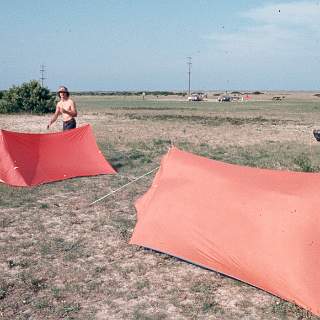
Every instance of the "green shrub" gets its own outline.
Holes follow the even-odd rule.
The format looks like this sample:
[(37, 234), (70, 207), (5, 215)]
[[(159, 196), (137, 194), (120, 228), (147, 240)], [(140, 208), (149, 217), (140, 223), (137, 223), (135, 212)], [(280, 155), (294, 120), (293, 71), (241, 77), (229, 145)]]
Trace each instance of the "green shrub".
[(0, 113), (8, 113), (8, 103), (4, 100), (0, 100)]
[(20, 86), (14, 86), (4, 93), (1, 101), (0, 102), (0, 113), (19, 113), (17, 112), (36, 113), (36, 114), (54, 112), (55, 108), (55, 96), (46, 88), (42, 87), (38, 81), (32, 80), (31, 82), (25, 83)]

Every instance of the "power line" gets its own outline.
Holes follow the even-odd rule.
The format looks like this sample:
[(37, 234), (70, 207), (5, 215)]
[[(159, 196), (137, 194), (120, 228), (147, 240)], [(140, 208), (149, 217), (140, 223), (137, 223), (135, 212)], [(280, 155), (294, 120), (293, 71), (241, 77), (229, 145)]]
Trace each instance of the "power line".
[(191, 69), (192, 61), (191, 63), (192, 57), (187, 57), (188, 71), (188, 96), (192, 95), (191, 94)]

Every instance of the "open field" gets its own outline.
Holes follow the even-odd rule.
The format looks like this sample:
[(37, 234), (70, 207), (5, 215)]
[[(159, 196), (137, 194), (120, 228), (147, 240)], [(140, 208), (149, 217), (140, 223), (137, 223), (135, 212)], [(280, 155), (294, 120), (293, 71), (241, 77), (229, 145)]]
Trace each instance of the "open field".
[[(239, 103), (216, 103), (209, 95), (209, 101), (190, 103), (173, 97), (159, 98), (147, 96), (145, 100), (129, 97), (75, 97), (79, 111), (78, 124), (91, 123), (99, 146), (107, 159), (118, 171), (119, 175), (76, 178), (30, 188), (16, 188), (0, 184), (0, 319), (199, 319), (320, 319), (292, 304), (244, 283), (166, 255), (128, 244), (136, 219), (134, 201), (148, 190), (154, 175), (148, 176), (89, 208), (89, 203), (158, 166), (161, 158), (172, 143), (181, 149), (218, 160), (250, 166), (287, 170), (320, 172), (320, 144), (313, 138), (312, 130), (320, 127), (320, 99), (312, 93), (290, 93), (281, 101), (271, 101), (272, 97), (281, 93), (270, 93)], [(22, 115), (0, 115), (0, 128), (20, 132), (47, 132), (45, 128), (50, 116)], [(59, 121), (53, 126), (52, 131), (59, 131), (61, 126)]]

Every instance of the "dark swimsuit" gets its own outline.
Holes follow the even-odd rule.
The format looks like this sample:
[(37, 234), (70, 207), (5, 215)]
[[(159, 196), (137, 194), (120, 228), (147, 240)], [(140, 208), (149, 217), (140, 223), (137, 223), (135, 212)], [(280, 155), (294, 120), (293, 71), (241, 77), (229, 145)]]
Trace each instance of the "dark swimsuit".
[(76, 128), (76, 120), (73, 118), (67, 121), (63, 121), (63, 131), (64, 131)]

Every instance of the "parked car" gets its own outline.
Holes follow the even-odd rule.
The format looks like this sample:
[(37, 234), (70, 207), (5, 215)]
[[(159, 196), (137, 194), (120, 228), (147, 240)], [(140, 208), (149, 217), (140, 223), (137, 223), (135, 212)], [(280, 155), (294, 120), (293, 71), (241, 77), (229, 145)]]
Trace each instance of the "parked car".
[(231, 101), (231, 97), (229, 96), (221, 96), (217, 98), (218, 102), (230, 102)]
[(204, 96), (202, 95), (204, 94), (196, 93), (192, 93), (194, 94), (190, 94), (192, 95), (188, 97), (188, 101), (203, 101)]

